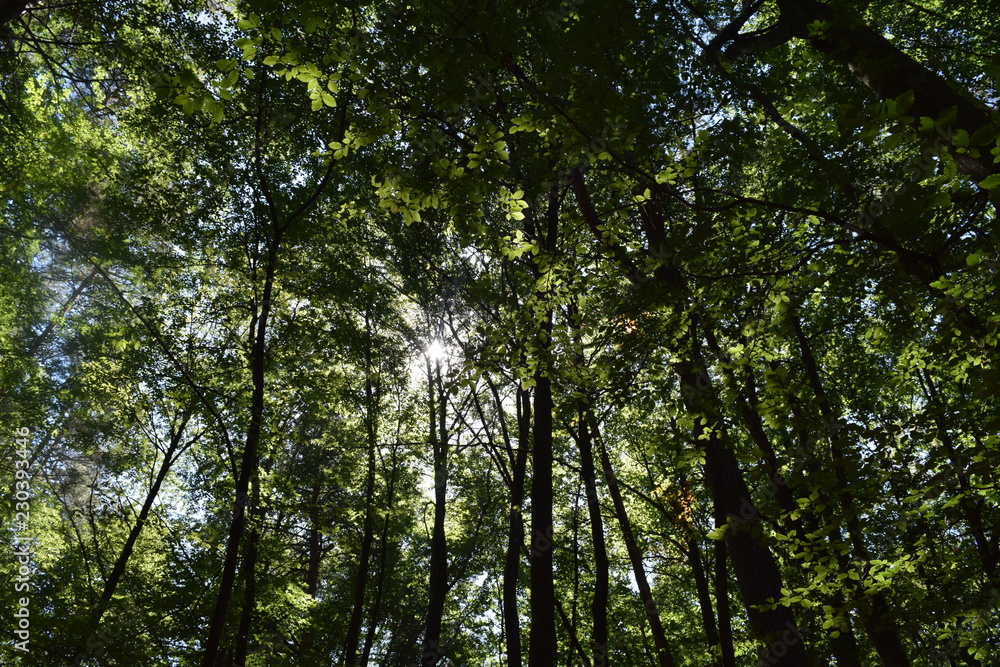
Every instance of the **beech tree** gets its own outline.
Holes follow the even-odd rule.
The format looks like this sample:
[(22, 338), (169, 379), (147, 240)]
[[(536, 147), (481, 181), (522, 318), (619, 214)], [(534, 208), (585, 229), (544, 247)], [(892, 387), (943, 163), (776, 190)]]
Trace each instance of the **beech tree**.
[(997, 218), (1000, 152), (998, 20), (989, 3), (889, 2), (505, 2), (283, 3), (7, 3), (0, 7), (3, 197), (0, 201), (0, 411), (10, 434), (27, 427), (30, 445), (4, 455), (8, 555), (0, 566), (13, 582), (0, 595), (9, 618), (4, 664), (355, 665), (989, 665), (997, 661), (1000, 602), (998, 517)]

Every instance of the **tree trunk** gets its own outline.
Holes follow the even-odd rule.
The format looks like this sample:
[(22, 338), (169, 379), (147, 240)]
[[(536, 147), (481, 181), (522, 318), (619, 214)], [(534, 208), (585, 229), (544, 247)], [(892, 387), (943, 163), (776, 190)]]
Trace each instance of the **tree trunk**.
[(609, 575), (610, 566), (606, 547), (603, 520), (597, 489), (596, 473), (594, 463), (592, 440), (585, 407), (581, 404), (578, 410), (579, 435), (577, 441), (580, 450), (581, 464), (581, 474), (585, 483), (595, 563), (594, 597), (591, 606), (593, 629), (593, 667), (606, 667), (608, 663), (608, 619)]
[[(309, 502), (307, 506), (307, 512), (309, 519), (309, 527), (307, 539), (306, 588), (307, 594), (315, 600), (318, 596), (319, 586), (319, 572), (323, 555), (322, 548), (320, 510), (320, 500), (322, 488), (322, 482), (318, 475), (310, 491)], [(316, 659), (313, 654), (315, 642), (315, 633), (310, 625), (305, 629), (300, 644), (299, 655), (302, 662), (312, 662)]]
[(719, 635), (712, 603), (711, 594), (706, 573), (697, 540), (690, 538), (687, 543), (687, 555), (689, 564), (694, 577), (702, 619), (702, 623), (706, 638), (706, 643), (711, 647), (719, 644)]
[(241, 542), (245, 531), (249, 484), (259, 468), (259, 447), (263, 425), (266, 355), (266, 335), (271, 306), (280, 234), (272, 242), (268, 254), (265, 272), (264, 288), (259, 312), (255, 312), (251, 329), (253, 333), (251, 358), (250, 362), (252, 382), (251, 412), (239, 474), (236, 481), (235, 490), (236, 495), (217, 601), (213, 612), (201, 667), (215, 667), (219, 651), (235, 580)]
[(371, 554), (374, 540), (374, 503), (377, 438), (376, 410), (378, 401), (376, 392), (373, 387), (372, 377), (374, 372), (371, 353), (372, 335), (369, 313), (365, 312), (365, 318), (367, 338), (365, 352), (365, 418), (367, 441), (367, 466), (365, 492), (365, 517), (363, 522), (362, 537), (359, 554), (358, 570), (354, 582), (353, 605), (345, 641), (345, 666), (356, 667), (358, 659), (358, 647), (364, 615), (364, 603), (370, 569)]
[[(782, 581), (777, 564), (769, 549), (763, 546), (753, 534), (760, 521), (736, 458), (718, 435), (720, 431), (702, 424), (696, 427), (696, 439), (707, 439), (705, 472), (714, 505), (728, 521), (729, 525), (725, 538), (750, 627), (759, 639), (769, 645), (764, 657), (773, 664), (791, 667), (806, 667), (810, 664), (790, 608), (782, 607), (762, 612), (756, 607), (781, 598)], [(699, 386), (690, 378), (681, 384), (693, 388)], [(706, 414), (693, 405), (687, 408), (696, 415)]]
[(435, 408), (435, 377), (428, 357), (427, 362), (429, 397), (429, 436), (433, 447), (434, 469), (435, 507), (431, 544), (429, 599), (424, 647), (421, 664), (427, 667), (435, 666), (443, 656), (445, 650), (442, 644), (441, 631), (448, 576), (447, 546), (444, 526), (446, 511), (448, 440), (446, 429), (445, 395), (440, 380), (440, 363), (436, 363), (437, 381), (439, 388), (440, 404)]
[(948, 454), (949, 466), (957, 481), (962, 497), (961, 507), (976, 545), (986, 579), (992, 583), (996, 583), (998, 562), (1000, 555), (996, 538), (991, 542), (988, 535), (989, 529), (984, 524), (982, 516), (994, 514), (995, 509), (987, 506), (983, 496), (973, 492), (969, 476), (966, 470), (968, 462), (962, 459), (943, 416), (947, 414), (947, 407), (940, 396), (929, 372), (925, 368), (922, 373), (925, 394), (938, 432), (938, 437)]
[[(174, 454), (178, 452), (183, 434), (190, 416), (185, 414), (180, 424), (176, 427), (153, 482), (147, 494), (140, 512), (104, 585), (101, 597), (97, 603), (90, 623), (92, 632), (96, 632), (110, 604), (119, 583), (126, 570), (128, 562), (134, 550), (134, 546), (140, 535), (163, 482), (175, 460)], [(82, 645), (76, 655), (84, 655), (89, 651)], [(75, 657), (70, 657), (69, 664), (75, 664)]]
[[(836, 487), (836, 498), (841, 508), (853, 550), (854, 559), (860, 562), (867, 562), (872, 558), (863, 537), (863, 529), (855, 504), (846, 467), (848, 457), (838, 416), (834, 414), (833, 407), (825, 393), (811, 348), (797, 317), (793, 314), (789, 319), (800, 347), (803, 363), (810, 386), (819, 404), (821, 414), (828, 428), (828, 437)], [(910, 664), (893, 620), (891, 607), (883, 593), (879, 592), (871, 595), (871, 603), (859, 609), (862, 622), (883, 662), (888, 665), (906, 667)]]
[(510, 500), (508, 539), (505, 560), (503, 586), (504, 629), (508, 667), (522, 667), (522, 648), (518, 607), (520, 561), (524, 540), (523, 514), (524, 484), (528, 452), (531, 447), (531, 405), (530, 390), (525, 390), (518, 387), (517, 395), (518, 450), (514, 456)]
[(555, 597), (553, 574), (553, 461), (552, 414), (553, 406), (550, 379), (539, 372), (536, 376), (532, 453), (530, 573), (530, 606), (529, 666), (534, 667), (555, 667), (557, 656), (556, 646)]
[[(727, 562), (727, 551), (725, 542), (720, 540), (714, 544), (715, 569), (715, 594), (719, 632), (719, 636), (723, 667), (736, 667), (736, 663), (728, 589), (729, 576)], [(725, 517), (717, 513), (716, 520), (716, 528), (725, 524)]]
[(258, 546), (263, 512), (259, 503), (260, 497), (258, 476), (254, 475), (251, 481), (251, 494), (250, 511), (252, 520), (241, 571), (244, 579), (244, 600), (239, 623), (235, 648), (235, 656), (234, 663), (236, 667), (245, 667), (251, 638), (252, 624), (257, 595), (256, 566), (258, 555)]
[[(799, 508), (791, 489), (780, 471), (776, 453), (766, 432), (760, 414), (750, 406), (758, 405), (756, 386), (752, 370), (748, 367), (744, 376), (744, 389), (740, 388), (733, 373), (729, 370), (733, 365), (716, 341), (714, 334), (706, 331), (706, 338), (711, 348), (725, 368), (724, 375), (730, 383), (735, 396), (735, 402), (749, 434), (766, 462), (772, 491), (779, 506), (784, 514), (783, 529), (786, 535), (794, 534), (800, 537), (817, 531), (820, 527), (818, 522), (805, 519), (810, 525), (804, 526), (803, 520), (790, 518)], [(839, 636), (830, 640), (831, 651), (836, 659), (838, 667), (861, 667), (859, 652), (852, 623), (848, 625)], [(834, 594), (825, 599), (824, 603), (839, 609), (845, 607), (842, 595)], [(845, 564), (851, 559), (844, 557), (840, 549), (833, 549), (829, 554)], [(835, 530), (830, 536), (831, 543), (840, 544), (839, 531)], [(824, 513), (830, 522), (833, 518), (832, 507), (828, 506)], [(813, 474), (819, 475), (820, 470), (811, 465)]]
[(387, 488), (385, 517), (379, 542), (378, 571), (375, 584), (375, 598), (373, 602), (370, 622), (366, 634), (361, 660), (362, 667), (367, 667), (369, 660), (377, 629), (382, 617), (382, 603), (386, 581), (389, 569), (388, 561), (390, 528), (395, 496), (396, 477), (398, 472), (395, 449), (392, 449), (392, 466)]
[[(661, 667), (674, 667), (675, 662), (667, 642), (657, 607), (653, 598), (645, 571), (642, 554), (637, 545), (612, 465), (602, 441), (598, 441), (598, 449), (605, 478), (632, 567), (641, 600), (653, 637), (657, 664)], [(595, 438), (599, 438), (596, 422), (592, 426)]]
[(318, 478), (311, 491), (310, 504), (308, 509), (310, 524), (308, 539), (308, 560), (306, 581), (307, 593), (315, 599), (318, 593), (319, 585), (319, 570), (322, 559), (319, 504), (322, 487), (322, 483)]
[(28, 6), (27, 0), (9, 0), (4, 2), (0, 2), (0, 34), (7, 33), (7, 25), (16, 20), (24, 13)]
[(365, 491), (365, 515), (362, 532), (362, 538), (358, 558), (358, 569), (354, 580), (353, 603), (345, 641), (345, 652), (344, 665), (351, 667), (358, 664), (358, 647), (364, 615), (364, 603), (369, 575), (371, 555), (374, 539), (374, 517), (375, 455), (374, 444), (370, 442), (368, 446), (367, 469)]
[[(693, 322), (688, 322), (683, 332), (667, 341), (666, 347), (677, 360), (675, 367), (685, 408), (697, 419), (693, 442), (704, 442), (706, 480), (716, 509), (732, 519), (732, 529), (726, 531), (726, 541), (750, 626), (755, 636), (770, 647), (765, 657), (784, 667), (807, 667), (809, 660), (790, 609), (786, 607), (761, 612), (756, 607), (781, 598), (782, 580), (773, 554), (752, 535), (760, 520), (738, 463), (730, 448), (718, 395), (707, 371)], [(646, 210), (642, 226), (648, 241), (647, 252), (653, 255), (659, 265), (650, 276), (632, 261), (629, 254), (620, 244), (603, 241), (602, 224), (585, 185), (582, 168), (571, 172), (571, 185), (583, 217), (597, 240), (610, 249), (618, 262), (637, 286), (647, 290), (656, 290), (656, 298), (672, 305), (679, 313), (687, 310), (690, 290), (677, 267), (663, 265), (658, 254), (663, 251), (664, 221), (655, 210)], [(772, 648), (783, 651), (782, 655), (771, 654)]]
[[(779, 0), (780, 20), (771, 29), (737, 36), (726, 52), (726, 58), (731, 61), (743, 55), (774, 47), (794, 37), (800, 37), (834, 61), (846, 67), (883, 100), (896, 99), (908, 91), (913, 91), (913, 104), (906, 112), (917, 128), (921, 116), (937, 120), (953, 109), (955, 114), (945, 137), (950, 142), (955, 131), (964, 130), (971, 137), (981, 130), (985, 132), (995, 131), (988, 112), (974, 104), (953, 87), (939, 74), (927, 68), (899, 49), (877, 31), (863, 24), (855, 14), (815, 0)], [(995, 136), (984, 138), (985, 148), (976, 156), (969, 153), (952, 153), (959, 169), (979, 182), (998, 170), (988, 149)], [(823, 27), (817, 30), (810, 28), (823, 21)]]

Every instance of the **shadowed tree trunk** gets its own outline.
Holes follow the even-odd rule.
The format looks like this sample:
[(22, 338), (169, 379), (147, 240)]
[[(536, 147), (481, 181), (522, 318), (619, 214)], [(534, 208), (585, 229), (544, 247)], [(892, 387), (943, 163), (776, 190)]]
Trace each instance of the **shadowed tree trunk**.
[[(801, 352), (803, 364), (810, 386), (819, 405), (821, 415), (829, 429), (828, 438), (836, 488), (836, 498), (841, 508), (841, 515), (845, 521), (855, 561), (864, 563), (871, 560), (871, 554), (864, 540), (859, 512), (855, 504), (846, 466), (849, 457), (843, 437), (839, 418), (834, 412), (833, 406), (825, 393), (811, 348), (797, 317), (793, 314), (790, 318)], [(899, 636), (889, 603), (881, 591), (870, 596), (870, 603), (860, 606), (859, 613), (863, 625), (883, 662), (888, 665), (905, 667), (910, 664)]]
[(921, 64), (898, 48), (878, 31), (862, 23), (860, 18), (844, 8), (831, 6), (816, 0), (779, 0), (780, 20), (769, 29), (736, 36), (738, 29), (721, 32), (718, 43), (734, 37), (726, 52), (725, 58), (730, 61), (745, 55), (774, 47), (795, 37), (804, 39), (817, 50), (850, 70), (869, 88), (883, 100), (895, 99), (910, 91), (914, 94), (912, 104), (905, 114), (913, 118), (914, 127), (918, 127), (922, 116), (937, 120), (950, 113), (954, 114), (946, 139), (950, 142), (956, 130), (964, 130), (970, 138), (979, 133), (975, 142), (986, 146), (982, 151), (952, 152), (957, 168), (979, 182), (998, 170), (988, 149), (998, 130), (992, 122), (988, 112), (972, 103), (970, 99), (952, 87), (944, 77)]
[(375, 371), (372, 360), (372, 346), (373, 342), (370, 312), (365, 311), (366, 336), (365, 347), (365, 416), (367, 459), (367, 465), (365, 491), (365, 511), (357, 574), (354, 581), (353, 606), (345, 641), (345, 666), (356, 667), (358, 659), (358, 647), (364, 615), (364, 603), (370, 569), (371, 554), (374, 540), (374, 503), (377, 439), (377, 408), (381, 391), (372, 380)]
[(236, 667), (246, 667), (257, 596), (257, 589), (256, 568), (258, 557), (258, 549), (263, 512), (260, 503), (259, 478), (255, 474), (251, 482), (250, 503), (251, 512), (250, 531), (247, 541), (241, 570), (244, 580), (244, 599), (236, 638), (234, 663)]
[[(553, 565), (554, 528), (553, 511), (553, 411), (552, 382), (549, 376), (553, 311), (550, 305), (544, 304), (544, 321), (539, 323), (535, 341), (539, 356), (536, 360), (532, 442), (531, 529), (529, 550), (530, 566), (530, 606), (529, 665), (533, 667), (554, 667), (557, 659), (556, 630), (556, 606)], [(526, 217), (526, 228), (530, 236), (536, 238), (543, 253), (553, 254), (556, 246), (561, 201), (552, 187), (548, 193), (548, 203), (543, 227), (531, 212)], [(542, 286), (545, 282), (538, 279), (537, 297), (543, 304), (549, 297), (548, 289)], [(532, 263), (532, 270), (536, 279), (542, 278), (538, 263)]]
[[(781, 521), (782, 529), (786, 535), (804, 535), (820, 529), (819, 522), (810, 521), (810, 516), (805, 517), (808, 527), (804, 527), (803, 520), (792, 518), (798, 510), (798, 505), (786, 480), (780, 472), (777, 455), (758, 412), (750, 407), (758, 404), (756, 385), (752, 370), (748, 367), (743, 376), (744, 383), (742, 389), (731, 369), (735, 364), (722, 350), (712, 332), (706, 332), (706, 342), (724, 367), (723, 375), (730, 384), (735, 397), (735, 402), (747, 430), (766, 463), (769, 480), (777, 503), (786, 518)], [(839, 636), (831, 639), (831, 649), (838, 665), (844, 667), (861, 667), (859, 652), (853, 626), (850, 622), (846, 629), (842, 629)], [(838, 609), (845, 607), (843, 597), (836, 593), (826, 598), (826, 603)], [(823, 513), (829, 524), (833, 524), (833, 508), (829, 504)], [(838, 530), (833, 532), (830, 540), (835, 544), (840, 543)], [(830, 554), (835, 558), (841, 556), (842, 552), (835, 548)], [(820, 470), (810, 471), (818, 475)], [(848, 563), (850, 558), (842, 558)]]
[(0, 35), (4, 34), (7, 30), (7, 25), (20, 17), (24, 12), (28, 6), (29, 2), (25, 1), (15, 0), (11, 1), (0, 2)]
[[(736, 667), (731, 613), (728, 589), (729, 576), (727, 562), (727, 552), (725, 542), (720, 540), (715, 543), (713, 548), (715, 564), (714, 571), (715, 595), (719, 632), (719, 637), (723, 667)], [(725, 517), (716, 512), (716, 528), (725, 524)]]
[(581, 460), (581, 474), (585, 483), (594, 555), (594, 596), (591, 606), (593, 629), (593, 667), (605, 667), (608, 663), (608, 622), (609, 574), (610, 566), (606, 547), (603, 520), (597, 489), (597, 482), (594, 461), (592, 439), (585, 406), (581, 404), (578, 408), (579, 433), (577, 437)]
[[(446, 397), (441, 380), (440, 361), (432, 368), (430, 358), (427, 357), (429, 416), (429, 435), (433, 450), (435, 505), (431, 544), (429, 598), (422, 665), (429, 667), (437, 664), (445, 652), (441, 642), (441, 631), (445, 598), (447, 593), (448, 564), (447, 559), (447, 545), (444, 526), (446, 513), (448, 442), (446, 427)], [(437, 385), (440, 404), (435, 404), (435, 384)]]
[(656, 656), (656, 663), (661, 667), (672, 667), (676, 664), (666, 639), (658, 609), (653, 598), (644, 567), (643, 556), (637, 545), (631, 523), (626, 510), (615, 473), (605, 447), (600, 440), (596, 422), (592, 414), (587, 419), (592, 422), (590, 426), (595, 438), (598, 442), (598, 449), (608, 491), (613, 503), (621, 532), (624, 540), (644, 611), (652, 633)]
[[(760, 520), (738, 462), (731, 450), (728, 434), (722, 426), (720, 401), (703, 358), (695, 322), (689, 322), (680, 334), (664, 343), (674, 358), (674, 366), (685, 408), (696, 420), (693, 441), (704, 447), (706, 480), (716, 511), (731, 519), (731, 529), (726, 531), (725, 539), (750, 627), (757, 638), (769, 647), (764, 657), (783, 667), (808, 667), (809, 661), (790, 608), (784, 607), (761, 612), (759, 607), (781, 597), (782, 580), (774, 555), (752, 535)], [(603, 224), (594, 206), (583, 178), (583, 170), (578, 168), (571, 173), (570, 184), (584, 219), (598, 241), (609, 249), (630, 278), (643, 289), (655, 291), (656, 298), (682, 312), (687, 311), (689, 292), (683, 277), (677, 267), (660, 265), (649, 275), (636, 265), (620, 244), (606, 242), (601, 231)], [(664, 251), (665, 232), (662, 219), (655, 210), (647, 208), (641, 227), (647, 239), (647, 252), (654, 256)], [(780, 643), (782, 655), (770, 655), (770, 647)]]
[[(109, 607), (119, 583), (125, 572), (137, 540), (141, 533), (164, 480), (174, 462), (193, 441), (181, 448), (181, 442), (185, 428), (190, 418), (190, 413), (184, 413), (181, 423), (173, 427), (170, 441), (151, 487), (147, 493), (144, 503), (111, 571), (107, 578), (100, 598), (93, 613), (90, 623), (91, 632), (96, 631), (100, 626), (103, 617)], [(81, 645), (75, 655), (85, 655), (89, 652), (85, 646)], [(71, 656), (68, 664), (76, 664), (76, 656)]]
[(266, 264), (263, 297), (252, 321), (251, 330), (253, 334), (251, 361), (252, 388), (250, 421), (235, 490), (236, 499), (225, 554), (223, 570), (217, 599), (210, 623), (210, 627), (201, 667), (215, 667), (227, 618), (229, 605), (236, 580), (236, 573), (242, 539), (246, 528), (249, 484), (259, 468), (259, 447), (263, 425), (267, 326), (271, 308), (280, 232), (271, 242)]
[(390, 548), (389, 539), (393, 507), (395, 500), (396, 483), (398, 472), (395, 445), (393, 445), (391, 471), (387, 485), (385, 518), (381, 535), (379, 542), (378, 571), (375, 584), (375, 598), (372, 606), (371, 619), (366, 634), (361, 661), (362, 667), (367, 667), (369, 660), (377, 629), (382, 617), (382, 604), (385, 591), (385, 583), (388, 577), (390, 568), (388, 561), (388, 556)]
[(552, 667), (556, 664), (556, 651), (555, 596), (553, 574), (553, 465), (552, 414), (553, 406), (550, 379), (538, 373), (535, 377), (536, 381), (533, 414), (531, 512), (530, 575), (530, 613), (529, 666)]
[(524, 542), (523, 508), (526, 467), (528, 453), (531, 447), (531, 391), (519, 388), (516, 393), (518, 434), (518, 451), (514, 454), (510, 500), (508, 538), (505, 559), (503, 583), (504, 627), (508, 667), (522, 667), (522, 646), (518, 608), (520, 560)]
[(694, 577), (702, 619), (702, 623), (706, 636), (706, 641), (709, 646), (715, 646), (719, 644), (718, 629), (712, 603), (711, 593), (700, 549), (697, 540), (692, 538), (687, 541), (687, 555), (689, 564)]

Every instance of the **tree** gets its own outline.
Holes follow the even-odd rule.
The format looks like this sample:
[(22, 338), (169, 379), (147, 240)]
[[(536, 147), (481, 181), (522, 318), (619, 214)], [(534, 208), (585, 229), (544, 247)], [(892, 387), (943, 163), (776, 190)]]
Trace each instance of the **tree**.
[(213, 665), (692, 664), (993, 664), (1000, 598), (997, 508), (997, 213), (996, 18), (986, 3), (875, 2), (435, 3), (252, 3), (16, 4), (0, 6), (4, 198), (0, 203), (0, 412), (33, 434), (4, 478), (19, 538), (38, 538), (28, 562), (3, 561), (4, 573), (32, 579), (28, 593), (7, 589), (0, 600), (16, 611), (30, 593), (30, 652), (12, 642), (2, 651), (7, 662)]

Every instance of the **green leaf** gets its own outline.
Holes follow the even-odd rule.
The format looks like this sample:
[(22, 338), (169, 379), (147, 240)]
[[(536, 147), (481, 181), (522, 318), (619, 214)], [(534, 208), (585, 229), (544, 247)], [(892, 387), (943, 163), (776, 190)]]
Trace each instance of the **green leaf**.
[(983, 180), (979, 183), (980, 187), (989, 190), (1000, 187), (1000, 174), (992, 174)]

